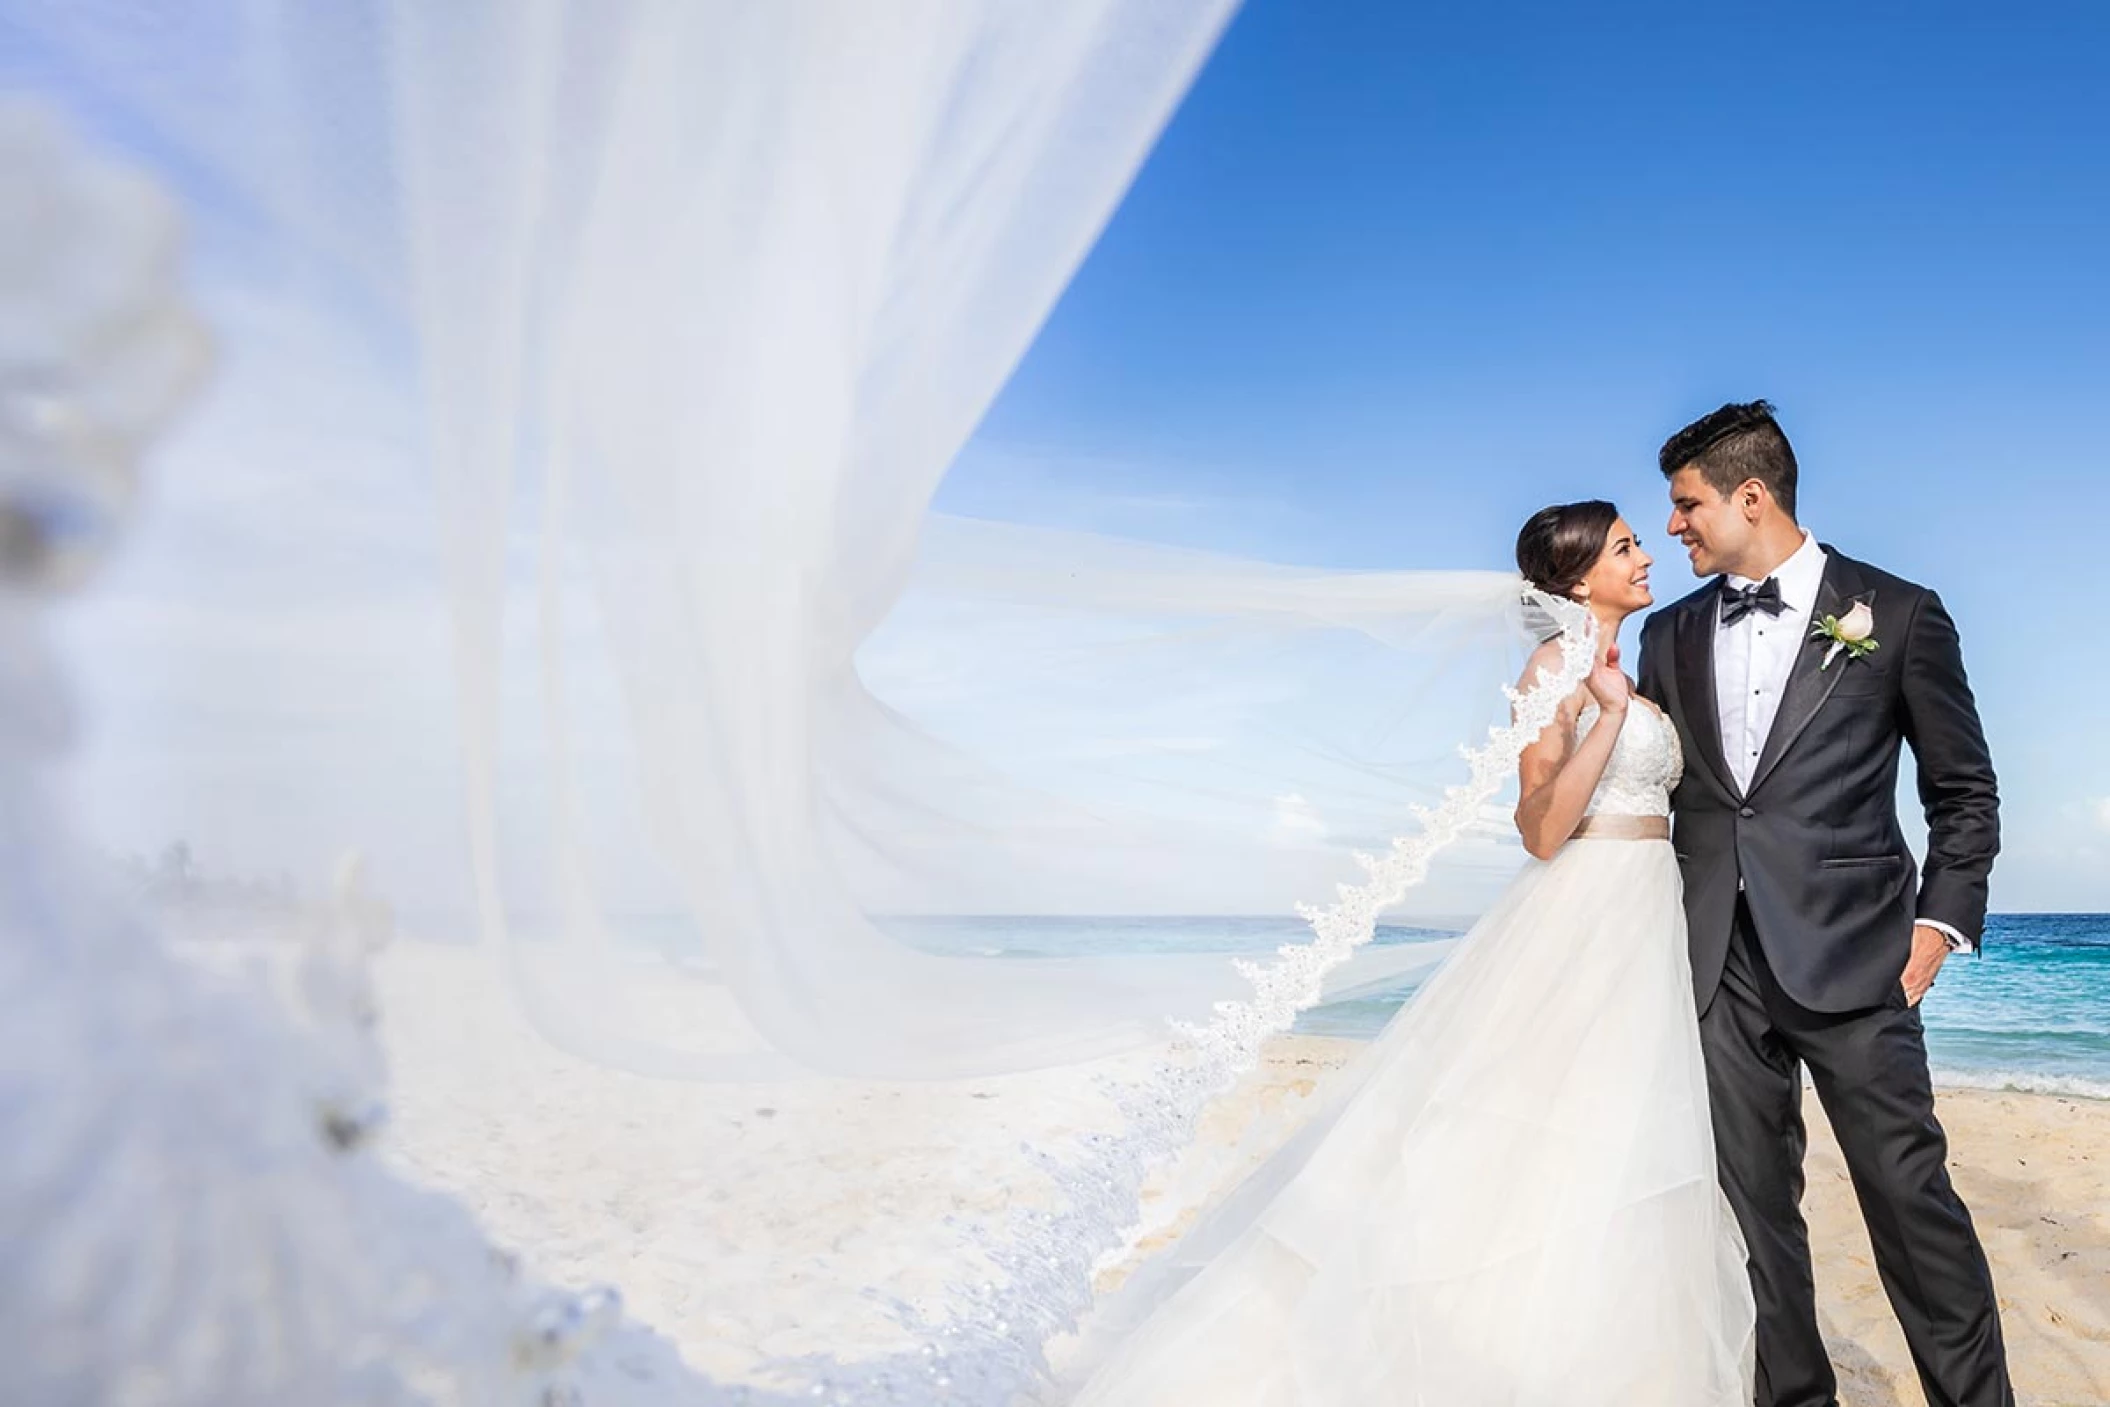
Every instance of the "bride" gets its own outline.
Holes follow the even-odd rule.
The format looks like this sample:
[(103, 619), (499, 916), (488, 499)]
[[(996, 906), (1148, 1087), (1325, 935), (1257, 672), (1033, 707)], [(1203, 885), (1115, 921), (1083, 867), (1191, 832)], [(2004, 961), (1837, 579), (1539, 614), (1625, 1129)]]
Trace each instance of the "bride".
[[(1522, 754), (1516, 823), (1534, 859), (1478, 923), (1453, 958), (1338, 1082), (1309, 1126), (1166, 1256), (1113, 1298), (1087, 1340), (1084, 1405), (1243, 1404), (1247, 1407), (1338, 1407), (1352, 1403), (1692, 1406), (1746, 1404), (1753, 1314), (1742, 1240), (1718, 1188), (1668, 804), (1683, 764), (1675, 731), (1619, 670), (1618, 627), (1650, 603), (1649, 558), (1612, 504), (1594, 501), (1547, 508), (1523, 527), (1517, 566), (1542, 591), (1584, 603), (1599, 622), (1599, 663), (1544, 734)], [(1550, 641), (1526, 669), (1527, 682), (1554, 659)]]

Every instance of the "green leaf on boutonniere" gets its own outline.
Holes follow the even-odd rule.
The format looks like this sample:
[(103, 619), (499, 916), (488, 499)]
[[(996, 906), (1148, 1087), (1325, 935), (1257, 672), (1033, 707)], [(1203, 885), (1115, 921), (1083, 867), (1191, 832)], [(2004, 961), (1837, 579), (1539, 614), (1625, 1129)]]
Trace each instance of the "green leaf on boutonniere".
[(1873, 636), (1874, 616), (1865, 603), (1856, 603), (1844, 618), (1832, 615), (1823, 616), (1811, 629), (1811, 638), (1821, 638), (1831, 642), (1820, 665), (1820, 671), (1828, 670), (1838, 655), (1844, 652), (1850, 660), (1859, 660), (1879, 649), (1881, 643)]

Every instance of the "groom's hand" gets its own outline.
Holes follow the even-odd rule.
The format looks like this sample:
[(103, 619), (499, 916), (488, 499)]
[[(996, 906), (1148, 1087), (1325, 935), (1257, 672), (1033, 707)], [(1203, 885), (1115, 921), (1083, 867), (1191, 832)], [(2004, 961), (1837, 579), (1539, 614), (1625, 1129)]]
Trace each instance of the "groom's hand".
[(1916, 1006), (1931, 988), (1943, 963), (1951, 950), (1948, 938), (1939, 930), (1923, 924), (1915, 926), (1911, 954), (1901, 978), (1908, 1006)]

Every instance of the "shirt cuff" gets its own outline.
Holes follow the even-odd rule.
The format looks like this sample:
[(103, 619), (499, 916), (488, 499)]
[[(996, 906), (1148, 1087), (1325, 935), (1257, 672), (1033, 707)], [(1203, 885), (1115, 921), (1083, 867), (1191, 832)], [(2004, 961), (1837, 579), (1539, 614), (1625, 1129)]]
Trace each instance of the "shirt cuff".
[(1922, 917), (1915, 920), (1918, 925), (1935, 929), (1946, 937), (1952, 952), (1976, 953), (1977, 945), (1955, 928), (1948, 924), (1931, 918)]

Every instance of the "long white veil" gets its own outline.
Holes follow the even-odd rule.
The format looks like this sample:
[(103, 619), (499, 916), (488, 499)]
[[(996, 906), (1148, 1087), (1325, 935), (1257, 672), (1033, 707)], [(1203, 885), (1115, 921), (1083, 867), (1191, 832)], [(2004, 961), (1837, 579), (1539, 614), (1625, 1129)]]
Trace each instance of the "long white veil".
[[(1311, 571), (1013, 524), (933, 518), (931, 495), (1106, 220), (1229, 14), (1226, 0), (1012, 4), (509, 3), (7, 3), (1, 76), (133, 154), (189, 204), (200, 293), (227, 353), (213, 403), (170, 458), (223, 464), (273, 444), (305, 458), (358, 420), (373, 478), (349, 477), (348, 510), (254, 544), (240, 616), (284, 673), (240, 705), (273, 738), (272, 785), (220, 794), (221, 825), (287, 826), (290, 818), (239, 798), (358, 792), (335, 816), (402, 816), (341, 839), (379, 853), (437, 848), (428, 777), (361, 764), (403, 722), (457, 739), (468, 842), (453, 878), (536, 1027), (570, 1052), (646, 1074), (755, 1080), (949, 1078), (1068, 1065), (1183, 1040), (1159, 1067), (1121, 1087), (1126, 1131), (1051, 1156), (1059, 1209), (998, 1226), (929, 1228), (933, 1243), (969, 1240), (1002, 1274), (967, 1297), (976, 1332), (947, 1370), (963, 1396), (1009, 1398), (1088, 1296), (1090, 1263), (1132, 1216), (1139, 1183), (1266, 1038), (1326, 996), (1384, 987), (1440, 958), (1441, 944), (1370, 943), (1378, 918), (1411, 894), (1425, 917), (1470, 915), (1516, 857), (1496, 798), (1521, 746), (1580, 677), (1593, 642), (1575, 625), (1560, 668), (1522, 698), (1502, 693), (1534, 638), (1523, 584), (1507, 572)], [(295, 680), (359, 657), (356, 640), (424, 638), (437, 595), (394, 580), (353, 601), (300, 589), (334, 569), (315, 542), (343, 528), (346, 555), (419, 536), (420, 491), (438, 506), (452, 680), (374, 665), (320, 695)], [(1309, 942), (1230, 965), (1219, 925), (1183, 947), (1098, 951), (1049, 919), (1286, 915), (1311, 898)], [(838, 1386), (898, 1370), (831, 1368)], [(632, 920), (646, 910), (666, 920), (647, 943)]]

